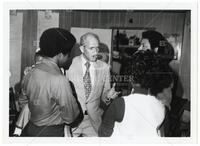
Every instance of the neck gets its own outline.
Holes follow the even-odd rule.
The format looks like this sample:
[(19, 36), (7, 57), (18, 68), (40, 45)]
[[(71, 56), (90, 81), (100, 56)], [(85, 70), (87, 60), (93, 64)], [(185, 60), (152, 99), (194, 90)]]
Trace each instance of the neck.
[(148, 95), (149, 93), (148, 89), (142, 88), (140, 87), (142, 86), (135, 85), (137, 86), (133, 86), (134, 92), (132, 93), (139, 93)]
[(54, 58), (48, 57), (43, 58), (46, 59), (47, 59), (59, 66), (58, 60), (56, 56), (52, 57)]

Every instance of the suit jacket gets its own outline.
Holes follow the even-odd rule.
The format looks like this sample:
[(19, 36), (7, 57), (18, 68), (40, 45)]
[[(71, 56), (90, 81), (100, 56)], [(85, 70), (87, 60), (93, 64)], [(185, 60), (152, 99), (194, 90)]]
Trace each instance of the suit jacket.
[(77, 97), (83, 111), (83, 112), (87, 110), (89, 116), (94, 129), (97, 133), (99, 127), (101, 123), (101, 117), (103, 113), (103, 111), (100, 107), (100, 103), (102, 100), (105, 104), (106, 97), (108, 92), (110, 88), (110, 70), (109, 65), (102, 61), (98, 60), (94, 63), (95, 73), (94, 84), (92, 88), (91, 92), (88, 98), (86, 100), (85, 93), (85, 92), (83, 80), (83, 75), (84, 75), (82, 67), (82, 60), (81, 55), (76, 57), (75, 57), (72, 62), (72, 63), (67, 72), (67, 76), (69, 79), (74, 85), (76, 91)]

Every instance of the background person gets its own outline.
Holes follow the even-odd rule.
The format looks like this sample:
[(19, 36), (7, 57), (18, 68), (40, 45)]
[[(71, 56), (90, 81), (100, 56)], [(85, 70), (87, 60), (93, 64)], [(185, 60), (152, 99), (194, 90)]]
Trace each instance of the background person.
[(142, 34), (141, 46), (140, 46), (139, 50), (148, 50), (148, 49), (153, 51), (158, 54), (158, 55), (162, 60), (162, 62), (167, 64), (174, 59), (174, 48), (172, 46), (162, 34), (156, 31), (152, 30), (146, 30), (148, 31), (144, 31)]

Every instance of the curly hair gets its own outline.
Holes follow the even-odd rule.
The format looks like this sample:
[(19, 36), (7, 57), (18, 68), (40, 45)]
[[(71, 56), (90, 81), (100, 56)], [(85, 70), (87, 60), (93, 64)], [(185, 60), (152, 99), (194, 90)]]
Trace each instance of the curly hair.
[(165, 65), (160, 64), (157, 71), (156, 69), (153, 73), (152, 77), (153, 79), (151, 83), (151, 87), (149, 88), (152, 95), (157, 95), (157, 94), (162, 92), (164, 88), (168, 88), (174, 81), (174, 73), (170, 67)]
[(155, 96), (159, 93), (162, 92), (163, 89), (169, 87), (173, 81), (173, 73), (169, 67), (168, 65), (161, 64), (160, 61), (161, 61), (158, 55), (154, 52), (150, 50), (145, 50), (147, 51), (141, 50), (140, 50), (133, 54), (131, 63), (130, 68), (129, 74), (131, 74), (132, 78), (132, 83), (140, 84), (141, 88), (148, 89), (149, 89), (151, 94)]
[(50, 28), (46, 30), (42, 33), (42, 34), (40, 38), (40, 42), (39, 43), (40, 49), (39, 54), (42, 56), (49, 57), (53, 57), (60, 53), (63, 53), (65, 55), (70, 53), (73, 47), (76, 42), (76, 40), (74, 36), (68, 31), (64, 29), (60, 28)]
[(172, 45), (167, 41), (166, 40), (165, 45), (159, 47), (157, 53), (159, 57), (162, 61), (161, 63), (164, 63), (162, 64), (166, 63), (167, 64), (174, 59), (174, 49)]
[(147, 30), (142, 33), (142, 38), (144, 39), (148, 39), (150, 43), (151, 49), (151, 50), (155, 50), (153, 49), (158, 48), (157, 53), (163, 61), (163, 63), (167, 63), (168, 64), (172, 59), (173, 61), (174, 55), (174, 49), (173, 47), (162, 34), (156, 31), (152, 30)]

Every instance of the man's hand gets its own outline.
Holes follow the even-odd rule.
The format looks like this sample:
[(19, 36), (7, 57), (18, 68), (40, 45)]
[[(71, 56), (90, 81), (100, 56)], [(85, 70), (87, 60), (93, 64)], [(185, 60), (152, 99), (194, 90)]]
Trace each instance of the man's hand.
[(108, 91), (107, 98), (112, 99), (116, 99), (114, 98), (118, 97), (118, 95), (122, 92), (119, 92), (115, 91), (115, 89), (116, 83), (114, 83), (111, 89)]

